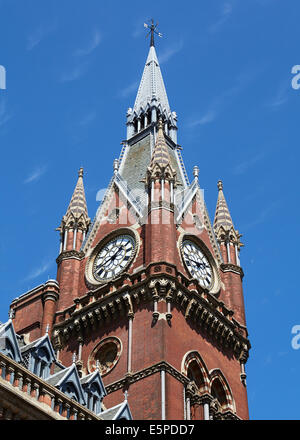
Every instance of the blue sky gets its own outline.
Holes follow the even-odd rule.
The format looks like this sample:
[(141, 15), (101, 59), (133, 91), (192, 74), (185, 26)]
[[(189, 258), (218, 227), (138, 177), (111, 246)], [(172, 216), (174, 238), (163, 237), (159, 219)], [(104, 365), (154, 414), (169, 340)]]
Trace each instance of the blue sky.
[(126, 109), (133, 104), (148, 50), (143, 23), (153, 17), (158, 23), (163, 36), (156, 45), (171, 108), (178, 114), (178, 142), (182, 147), (186, 169), (191, 179), (193, 165), (199, 165), (199, 178), (210, 214), (213, 219), (217, 196), (217, 180), (222, 179), (226, 196), (236, 228), (242, 233), (245, 246), (240, 256), (245, 275), (244, 286), (247, 322), (252, 347), (247, 365), (249, 406), (251, 419), (300, 419), (298, 378), (300, 351), (291, 348), (291, 328), (300, 323), (299, 305), (297, 219), (299, 215), (298, 191), (300, 90), (291, 88), (292, 66), (300, 64), (299, 25), (300, 3), (296, 0), (228, 0), (145, 2), (138, 1), (18, 0), (0, 0), (0, 63), (7, 71), (7, 89), (0, 90), (1, 202), (1, 298), (0, 321), (6, 321), (10, 301), (49, 278), (56, 278), (56, 259), (59, 248), (57, 228), (66, 209), (76, 182), (78, 169), (83, 166), (89, 214), (93, 219), (97, 207), (96, 193), (108, 184), (112, 174), (113, 159), (120, 155), (120, 143), (126, 136)]

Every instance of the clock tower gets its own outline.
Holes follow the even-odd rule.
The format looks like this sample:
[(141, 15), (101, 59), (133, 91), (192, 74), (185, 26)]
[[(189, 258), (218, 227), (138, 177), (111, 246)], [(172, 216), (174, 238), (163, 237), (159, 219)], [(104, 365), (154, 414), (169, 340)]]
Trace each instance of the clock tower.
[(177, 141), (177, 114), (171, 110), (154, 44), (155, 27), (152, 22), (150, 47), (134, 105), (127, 110), (127, 136), (118, 159), (113, 160), (112, 178), (92, 223), (88, 215), (83, 182), (83, 169), (79, 170), (77, 183), (68, 208), (58, 228), (60, 236), (60, 247), (57, 259), (57, 279), (36, 289), (36, 294), (21, 296), (11, 304), (16, 332), (32, 340), (48, 332), (59, 360), (65, 365), (72, 365), (75, 353), (78, 372), (83, 377), (100, 368), (107, 394), (103, 402), (109, 408), (121, 401), (125, 392), (134, 419), (171, 420), (248, 419), (245, 365), (250, 347), (246, 325), (242, 284), (243, 275), (239, 255), (241, 245), (239, 232), (235, 229), (224, 194), (222, 181), (218, 182), (218, 196), (214, 223), (210, 221), (198, 176), (198, 166), (193, 168), (193, 182), (189, 182)]

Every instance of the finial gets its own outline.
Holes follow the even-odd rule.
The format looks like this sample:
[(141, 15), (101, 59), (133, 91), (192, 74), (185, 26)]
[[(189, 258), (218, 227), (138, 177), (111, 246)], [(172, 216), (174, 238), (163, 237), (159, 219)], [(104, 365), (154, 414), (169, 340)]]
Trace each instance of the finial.
[(9, 318), (11, 321), (14, 317), (14, 311), (15, 310), (11, 309), (9, 311)]
[(45, 334), (48, 334), (50, 326), (49, 324), (46, 325)]
[(218, 187), (219, 191), (223, 190), (223, 184), (221, 180), (219, 180), (218, 183)]
[(119, 160), (117, 159), (116, 158), (113, 162), (114, 175), (115, 174), (116, 174), (118, 170), (119, 166)]
[(76, 353), (73, 353), (72, 358), (72, 363), (76, 363)]
[(193, 170), (193, 174), (195, 179), (198, 179), (199, 174), (199, 170), (198, 166), (194, 166)]
[(154, 24), (154, 20), (152, 18), (151, 23), (151, 24), (144, 23), (144, 27), (150, 29), (148, 34), (147, 35), (147, 36), (151, 34), (150, 43), (150, 47), (153, 46), (154, 46), (154, 33), (158, 35), (160, 37), (162, 37), (162, 34), (156, 30), (158, 24), (157, 22), (155, 26)]
[(99, 360), (96, 360), (96, 368), (99, 372), (100, 370), (100, 364)]
[(124, 395), (125, 401), (129, 400), (128, 399), (128, 395), (129, 395), (127, 390), (125, 390)]
[(158, 130), (163, 130), (163, 124), (161, 116), (158, 121)]
[(78, 177), (83, 177), (83, 168), (81, 167), (78, 172)]

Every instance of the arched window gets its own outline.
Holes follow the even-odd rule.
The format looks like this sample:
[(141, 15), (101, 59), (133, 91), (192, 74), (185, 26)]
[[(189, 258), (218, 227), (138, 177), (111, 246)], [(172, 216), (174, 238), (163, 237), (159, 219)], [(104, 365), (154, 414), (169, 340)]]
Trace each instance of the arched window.
[(200, 355), (197, 351), (192, 351), (187, 353), (183, 359), (182, 366), (182, 371), (188, 378), (194, 382), (198, 389), (198, 392), (201, 394), (209, 391), (209, 384), (208, 371), (205, 364)]
[(190, 380), (193, 380), (197, 387), (200, 393), (201, 392), (205, 391), (205, 380), (203, 374), (199, 365), (197, 361), (194, 358), (189, 364), (187, 372), (187, 375)]
[(230, 387), (226, 379), (220, 370), (217, 369), (210, 372), (211, 382), (211, 393), (213, 397), (217, 400), (221, 408), (221, 409), (225, 409), (230, 410), (234, 412), (236, 411), (234, 401)]
[(65, 393), (68, 397), (76, 401), (77, 402), (79, 401), (79, 397), (77, 392), (72, 382), (67, 382), (63, 387), (61, 391)]
[(228, 405), (227, 399), (226, 392), (219, 378), (214, 379), (211, 386), (211, 393), (213, 397), (217, 399), (222, 409), (226, 408)]

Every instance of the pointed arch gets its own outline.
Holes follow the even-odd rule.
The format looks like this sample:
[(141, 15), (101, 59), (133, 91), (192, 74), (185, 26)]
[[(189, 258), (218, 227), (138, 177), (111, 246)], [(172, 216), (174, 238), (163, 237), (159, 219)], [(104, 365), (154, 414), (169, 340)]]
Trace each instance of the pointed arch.
[(229, 409), (236, 412), (235, 402), (234, 401), (232, 392), (228, 382), (220, 369), (215, 369), (210, 372), (210, 383), (211, 393), (213, 397), (217, 399), (222, 409)]
[(208, 370), (201, 356), (198, 351), (188, 351), (182, 361), (181, 370), (188, 378), (194, 382), (198, 389), (200, 394), (201, 393), (209, 392), (209, 375)]

